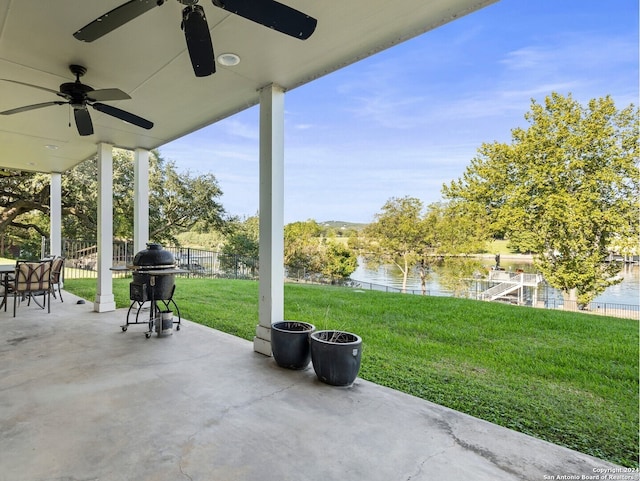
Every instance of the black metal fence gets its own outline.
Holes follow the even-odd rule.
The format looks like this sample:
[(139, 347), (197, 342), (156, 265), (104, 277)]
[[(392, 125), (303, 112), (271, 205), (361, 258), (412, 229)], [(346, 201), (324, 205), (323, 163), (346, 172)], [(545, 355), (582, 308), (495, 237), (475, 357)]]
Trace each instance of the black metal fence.
[[(258, 279), (258, 260), (237, 255), (192, 248), (165, 246), (174, 256), (178, 267), (187, 271), (186, 276), (197, 277), (247, 279)], [(66, 258), (65, 267), (65, 275), (66, 279), (77, 278), (97, 278), (97, 246), (95, 241), (72, 240), (64, 239), (62, 243), (62, 256)], [(132, 241), (114, 241), (112, 253), (112, 267), (123, 267), (132, 264), (135, 253)], [(42, 244), (42, 257), (49, 255), (49, 242), (45, 237)], [(125, 275), (121, 273), (113, 273), (118, 276)]]
[[(184, 276), (191, 277), (243, 279), (259, 279), (258, 259), (201, 249), (169, 246), (164, 248), (173, 253), (177, 266), (189, 272)], [(65, 271), (65, 278), (97, 278), (97, 247), (96, 242), (64, 239), (62, 247), (62, 255), (66, 258)], [(580, 306), (575, 302), (552, 298), (538, 298), (534, 307), (572, 311), (640, 320), (640, 306), (636, 305), (599, 302), (595, 301), (586, 306)], [(428, 290), (408, 289), (404, 291), (400, 288), (349, 279), (337, 281), (328, 280), (320, 275), (299, 271), (287, 270), (286, 275), (291, 282), (338, 285), (358, 289), (410, 294), (415, 295), (435, 295)], [(131, 265), (135, 254), (132, 241), (114, 241), (112, 266)], [(49, 255), (48, 239), (43, 238), (42, 247), (42, 257)], [(114, 272), (115, 277), (128, 275)], [(444, 296), (453, 296), (453, 293), (440, 293)]]
[(538, 301), (536, 307), (543, 307), (549, 309), (555, 309), (569, 311), (576, 311), (593, 314), (631, 319), (640, 320), (640, 306), (636, 305), (625, 304), (593, 301), (586, 305), (579, 304), (575, 301), (569, 301), (561, 299), (543, 299)]
[(201, 249), (168, 246), (164, 248), (173, 253), (179, 268), (189, 271), (189, 276), (216, 278), (249, 279), (258, 279), (258, 260), (235, 254), (229, 254)]
[[(568, 301), (563, 299), (553, 298), (538, 298), (535, 305), (530, 304), (524, 304), (533, 307), (578, 312), (631, 319), (640, 320), (640, 305), (593, 301), (586, 305), (579, 304), (575, 301)], [(438, 295), (446, 297), (453, 297), (453, 293), (449, 293), (443, 292), (439, 294), (432, 293), (428, 290), (424, 291), (415, 289), (407, 289), (403, 291), (402, 289), (395, 287), (370, 283), (362, 281), (351, 280), (343, 285), (350, 287), (365, 290), (372, 290), (397, 293), (403, 293), (414, 295)], [(300, 280), (304, 282), (310, 282), (307, 280)]]

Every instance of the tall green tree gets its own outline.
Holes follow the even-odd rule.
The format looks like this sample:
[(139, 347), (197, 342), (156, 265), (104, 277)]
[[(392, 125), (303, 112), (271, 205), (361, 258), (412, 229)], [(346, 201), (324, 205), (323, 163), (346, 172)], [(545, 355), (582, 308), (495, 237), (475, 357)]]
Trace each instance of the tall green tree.
[(524, 117), (530, 124), (527, 129), (513, 128), (511, 144), (495, 143), (483, 144), (462, 177), (442, 189), (445, 198), (473, 209), (482, 209), (491, 218), (493, 231), (523, 244), (521, 248), (535, 252), (535, 264), (550, 284), (564, 293), (566, 299), (586, 304), (613, 282), (620, 266), (608, 262), (610, 250), (623, 239), (634, 239), (637, 250), (639, 209), (638, 110), (633, 104), (619, 111), (610, 97), (590, 100), (585, 108), (571, 97), (553, 93), (541, 105), (533, 99), (530, 111)]
[(151, 164), (150, 187), (150, 238), (157, 240), (165, 239), (176, 243), (175, 234), (191, 230), (202, 232), (209, 230), (225, 230), (227, 221), (226, 213), (218, 198), (223, 195), (214, 174), (208, 173), (195, 176), (188, 171), (182, 172), (177, 171), (175, 162), (162, 159), (155, 151)]
[(357, 255), (353, 248), (335, 239), (331, 240), (322, 235), (323, 229), (314, 219), (303, 222), (295, 222), (286, 225), (284, 229), (284, 264), (293, 273), (318, 274), (325, 278), (336, 280), (346, 278), (357, 268)]
[(322, 259), (322, 274), (327, 278), (334, 280), (344, 279), (349, 277), (356, 269), (358, 265), (357, 260), (357, 255), (355, 251), (347, 245), (341, 243), (328, 241), (323, 246), (321, 251)]
[(381, 212), (375, 215), (374, 222), (370, 224), (363, 230), (368, 241), (365, 250), (365, 256), (369, 262), (392, 263), (400, 269), (403, 275), (402, 291), (405, 291), (409, 273), (423, 257), (427, 246), (427, 227), (423, 213), (424, 207), (422, 202), (417, 198), (407, 196), (400, 198), (391, 198), (383, 206)]
[[(226, 222), (224, 209), (217, 199), (223, 194), (213, 174), (194, 176), (188, 172), (178, 172), (174, 162), (163, 159), (158, 151), (152, 151), (149, 160), (149, 211), (150, 239), (157, 242), (166, 242), (177, 243), (176, 235), (190, 230), (203, 231), (210, 229), (222, 229)], [(94, 157), (63, 174), (63, 198), (68, 199), (70, 215), (63, 218), (65, 236), (93, 239), (97, 228), (97, 161)], [(131, 238), (133, 234), (133, 222), (134, 160), (131, 152), (117, 149), (114, 151), (113, 172), (113, 184), (114, 238)]]
[(310, 273), (320, 273), (322, 266), (318, 254), (322, 230), (315, 220), (311, 220), (295, 222), (288, 224), (284, 227), (284, 263), (287, 268), (293, 271), (304, 271)]
[(46, 234), (45, 224), (36, 221), (32, 218), (26, 219), (25, 214), (32, 214), (36, 212), (49, 213), (50, 209), (49, 201), (50, 195), (50, 176), (33, 172), (21, 171), (12, 171), (0, 168), (0, 233), (4, 233), (10, 227), (17, 229), (34, 229), (41, 235)]
[[(69, 238), (90, 240), (95, 239), (97, 230), (97, 218), (98, 176), (97, 159), (94, 157), (78, 165), (62, 174), (63, 224), (63, 235)], [(113, 172), (112, 176), (113, 188), (113, 227), (114, 237), (122, 239), (132, 238), (133, 207), (132, 202), (133, 176), (133, 161), (131, 153), (120, 149), (113, 149)]]
[(472, 206), (465, 203), (452, 202), (446, 203), (439, 202), (428, 206), (425, 218), (426, 227), (424, 233), (431, 254), (442, 255), (458, 255), (482, 252), (486, 247), (490, 234), (488, 219), (484, 211), (477, 206)]
[(253, 257), (257, 259), (259, 254), (259, 219), (257, 215), (249, 217), (242, 221), (236, 220), (230, 223), (224, 246), (222, 251), (227, 254), (235, 254), (247, 257)]
[(482, 262), (474, 257), (457, 256), (444, 259), (440, 265), (439, 274), (439, 281), (442, 287), (451, 292), (456, 297), (469, 297), (472, 295), (471, 288), (474, 284), (472, 280), (485, 270)]
[(225, 243), (222, 249), (222, 264), (225, 269), (235, 269), (238, 262), (242, 263), (250, 268), (255, 277), (258, 266), (259, 252), (259, 219), (257, 215), (249, 217), (243, 221), (234, 221), (230, 223), (226, 237)]
[[(222, 192), (213, 173), (195, 176), (187, 172), (178, 172), (174, 162), (163, 159), (155, 150), (150, 156), (150, 239), (157, 241), (176, 242), (175, 235), (190, 230), (223, 229), (226, 223), (225, 212), (219, 200)], [(23, 233), (23, 243), (28, 237), (37, 238), (48, 235), (49, 227), (50, 175), (31, 172), (0, 170), (0, 233), (3, 239), (15, 237)], [(97, 231), (97, 161), (94, 157), (62, 174), (62, 196), (63, 236), (72, 238), (94, 239)], [(133, 231), (133, 157), (131, 152), (115, 148), (113, 167), (113, 208), (114, 238), (131, 238)]]

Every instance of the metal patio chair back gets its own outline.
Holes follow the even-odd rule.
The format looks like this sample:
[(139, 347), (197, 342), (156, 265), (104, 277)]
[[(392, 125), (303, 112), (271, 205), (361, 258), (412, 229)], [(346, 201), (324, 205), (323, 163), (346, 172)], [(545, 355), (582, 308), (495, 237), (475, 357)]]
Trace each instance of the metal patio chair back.
[[(36, 304), (43, 309), (47, 306), (50, 314), (51, 281), (52, 265), (52, 260), (43, 260), (41, 261), (17, 261), (13, 290), (14, 296), (14, 318), (16, 315), (16, 309), (19, 299), (27, 299), (29, 305), (32, 298)], [(42, 303), (38, 300), (38, 296), (42, 296)]]
[(51, 274), (51, 292), (53, 296), (57, 299), (56, 292), (56, 287), (61, 300), (59, 301), (63, 302), (61, 291), (61, 287), (64, 281), (64, 272), (65, 258), (60, 256), (56, 256), (52, 261)]

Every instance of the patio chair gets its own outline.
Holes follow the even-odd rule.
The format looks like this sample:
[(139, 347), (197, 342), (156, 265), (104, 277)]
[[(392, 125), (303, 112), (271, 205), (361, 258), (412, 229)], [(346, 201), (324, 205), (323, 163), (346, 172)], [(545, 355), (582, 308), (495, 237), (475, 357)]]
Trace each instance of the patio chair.
[[(46, 305), (50, 314), (51, 280), (51, 274), (52, 260), (44, 260), (42, 261), (17, 261), (16, 266), (15, 278), (13, 287), (14, 301), (14, 311), (13, 316), (16, 317), (16, 309), (19, 298), (24, 299), (28, 299), (28, 306), (32, 298), (39, 307), (44, 309)], [(42, 303), (38, 302), (37, 296), (42, 296)]]
[(13, 287), (15, 279), (15, 264), (13, 265), (0, 265), (0, 295), (2, 299), (0, 303), (0, 308), (3, 307), (5, 312), (7, 311), (7, 307), (9, 295), (13, 292)]
[(50, 285), (51, 293), (55, 299), (57, 299), (56, 292), (56, 286), (60, 297), (60, 301), (63, 302), (61, 291), (61, 287), (64, 281), (64, 270), (65, 258), (58, 256), (52, 260), (51, 275), (51, 280)]

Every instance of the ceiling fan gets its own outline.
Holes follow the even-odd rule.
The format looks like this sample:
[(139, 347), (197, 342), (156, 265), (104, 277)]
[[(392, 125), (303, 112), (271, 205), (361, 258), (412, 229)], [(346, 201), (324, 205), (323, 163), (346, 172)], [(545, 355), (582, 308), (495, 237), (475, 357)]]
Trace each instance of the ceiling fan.
[[(303, 40), (309, 38), (316, 28), (317, 20), (297, 10), (273, 0), (212, 0), (213, 5), (289, 36)], [(197, 77), (208, 76), (215, 72), (214, 53), (209, 29), (203, 7), (197, 4), (199, 0), (176, 0), (185, 7), (182, 12), (182, 27), (194, 72)], [(166, 0), (130, 0), (96, 19), (74, 33), (74, 37), (82, 41), (91, 42), (114, 30), (157, 6), (163, 5)]]
[(93, 134), (93, 124), (87, 108), (87, 105), (101, 112), (142, 128), (151, 129), (154, 124), (150, 121), (126, 111), (98, 102), (131, 99), (129, 95), (116, 88), (95, 90), (91, 87), (80, 82), (79, 78), (86, 73), (86, 68), (79, 65), (69, 65), (70, 70), (76, 77), (75, 82), (69, 82), (61, 84), (58, 92), (52, 89), (8, 79), (0, 79), (1, 80), (43, 90), (58, 95), (67, 101), (52, 101), (25, 106), (0, 112), (1, 115), (10, 115), (55, 105), (63, 105), (68, 104), (73, 108), (75, 121), (78, 132), (81, 136), (87, 136)]

